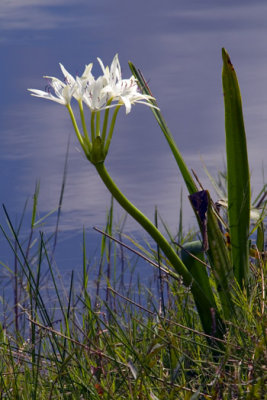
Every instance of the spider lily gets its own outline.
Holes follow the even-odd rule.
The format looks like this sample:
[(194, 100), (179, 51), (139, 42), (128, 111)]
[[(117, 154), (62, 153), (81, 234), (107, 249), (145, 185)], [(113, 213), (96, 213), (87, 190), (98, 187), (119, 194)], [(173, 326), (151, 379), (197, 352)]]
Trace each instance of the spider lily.
[[(49, 80), (49, 89), (46, 91), (39, 90), (35, 89), (27, 89), (30, 91), (32, 96), (38, 97), (53, 101), (66, 106), (70, 104), (73, 95), (77, 85), (67, 84), (54, 77), (45, 76), (44, 78), (50, 79)], [(55, 95), (51, 94), (51, 89), (53, 89)]]
[(73, 96), (78, 102), (82, 102), (83, 101), (83, 97), (86, 87), (87, 86), (91, 84), (95, 81), (94, 77), (91, 72), (93, 65), (93, 63), (86, 65), (83, 73), (81, 77), (76, 76), (76, 79), (68, 72), (64, 66), (60, 63), (60, 67), (63, 74), (65, 78), (65, 82), (70, 86), (74, 86), (74, 91)]
[(111, 67), (104, 67), (102, 60), (98, 58), (99, 63), (102, 69), (104, 76), (107, 81), (107, 85), (102, 90), (107, 93), (109, 98), (116, 100), (121, 104), (125, 106), (127, 115), (131, 110), (131, 105), (137, 103), (141, 103), (147, 105), (151, 107), (158, 108), (148, 102), (154, 98), (149, 95), (143, 94), (139, 92), (137, 82), (133, 75), (128, 79), (122, 79), (120, 64), (118, 58), (118, 54), (116, 54), (112, 62)]
[[(100, 58), (97, 58), (103, 73), (96, 80), (92, 73), (93, 63), (86, 65), (83, 74), (74, 78), (61, 63), (60, 67), (64, 77), (64, 81), (60, 81), (58, 78), (45, 76), (50, 80), (49, 90), (45, 91), (34, 89), (28, 89), (33, 96), (50, 100), (66, 106), (68, 110), (78, 139), (82, 147), (87, 158), (94, 164), (105, 160), (110, 144), (112, 137), (117, 115), (121, 106), (124, 105), (126, 110), (126, 114), (130, 113), (132, 104), (141, 103), (154, 107), (150, 102), (152, 96), (143, 94), (138, 91), (138, 86), (133, 76), (129, 79), (122, 79), (121, 69), (117, 53), (112, 62), (110, 67), (104, 65)], [(78, 125), (71, 106), (72, 97), (78, 102), (83, 133), (80, 132)], [(87, 106), (91, 113), (91, 123), (90, 128), (91, 134), (89, 135), (85, 120), (83, 104)], [(108, 129), (109, 109), (115, 107), (115, 109)], [(101, 129), (101, 111), (105, 110), (103, 121), (102, 131)], [(54, 92), (53, 94), (50, 89)]]

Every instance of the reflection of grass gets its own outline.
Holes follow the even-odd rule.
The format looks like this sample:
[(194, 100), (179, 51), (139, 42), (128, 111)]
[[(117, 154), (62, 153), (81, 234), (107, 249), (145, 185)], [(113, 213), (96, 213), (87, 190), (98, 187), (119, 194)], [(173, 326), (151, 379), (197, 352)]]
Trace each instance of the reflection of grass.
[[(35, 225), (33, 221), (28, 240), (20, 240), (20, 230), (14, 228), (7, 212), (9, 230), (2, 228), (4, 234), (9, 241), (15, 260), (14, 269), (9, 265), (9, 273), (14, 285), (14, 303), (3, 301), (3, 313), (0, 331), (1, 366), (0, 389), (2, 398), (17, 399), (142, 399), (233, 399), (237, 398), (264, 399), (264, 381), (266, 377), (266, 341), (264, 319), (264, 284), (265, 274), (263, 260), (255, 258), (251, 259), (250, 278), (250, 295), (249, 300), (244, 293), (237, 292), (234, 299), (241, 324), (232, 319), (226, 322), (226, 333), (223, 339), (210, 338), (207, 342), (190, 290), (182, 285), (179, 277), (169, 270), (162, 255), (147, 243), (145, 247), (130, 238), (130, 244), (157, 266), (161, 264), (162, 270), (154, 276), (154, 283), (149, 290), (141, 274), (136, 285), (131, 274), (126, 282), (128, 251), (123, 245), (125, 238), (120, 233), (117, 244), (107, 235), (113, 235), (113, 205), (111, 204), (98, 258), (99, 264), (94, 287), (91, 286), (93, 265), (87, 259), (85, 234), (83, 244), (83, 264), (80, 272), (82, 276), (80, 285), (71, 278), (68, 288), (63, 288), (55, 274), (53, 265), (54, 239), (46, 240), (35, 231)], [(185, 237), (181, 223), (177, 234), (174, 238), (165, 226), (170, 243), (192, 241), (196, 235), (189, 233)], [(50, 299), (42, 278), (50, 274), (50, 291), (55, 299)], [(33, 215), (35, 219), (38, 195), (37, 190), (34, 199)]]

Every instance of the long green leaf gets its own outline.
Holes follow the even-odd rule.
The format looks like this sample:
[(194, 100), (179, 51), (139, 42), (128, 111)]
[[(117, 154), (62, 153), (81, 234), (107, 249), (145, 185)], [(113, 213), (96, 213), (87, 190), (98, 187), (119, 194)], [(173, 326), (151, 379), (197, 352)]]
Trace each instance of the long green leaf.
[(227, 156), (227, 173), (228, 195), (228, 217), (232, 251), (231, 252), (232, 262), (235, 276), (241, 288), (246, 288), (248, 279), (249, 253), (248, 243), (250, 218), (250, 179), (245, 130), (243, 121), (242, 102), (237, 77), (233, 66), (225, 49), (222, 49), (223, 66), (222, 77), (224, 95), (225, 115), (226, 148)]

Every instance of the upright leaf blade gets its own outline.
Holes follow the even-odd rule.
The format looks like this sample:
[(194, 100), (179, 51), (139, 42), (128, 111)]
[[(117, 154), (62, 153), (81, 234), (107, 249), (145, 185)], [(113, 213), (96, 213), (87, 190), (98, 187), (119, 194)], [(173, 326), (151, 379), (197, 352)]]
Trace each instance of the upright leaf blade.
[(247, 284), (249, 259), (248, 244), (250, 217), (250, 181), (246, 139), (243, 117), (241, 96), (237, 78), (234, 68), (225, 49), (222, 49), (223, 67), (222, 76), (224, 96), (225, 114), (226, 147), (227, 157), (227, 173), (228, 195), (228, 217), (232, 251), (231, 252), (232, 262), (235, 276), (241, 288), (246, 288)]

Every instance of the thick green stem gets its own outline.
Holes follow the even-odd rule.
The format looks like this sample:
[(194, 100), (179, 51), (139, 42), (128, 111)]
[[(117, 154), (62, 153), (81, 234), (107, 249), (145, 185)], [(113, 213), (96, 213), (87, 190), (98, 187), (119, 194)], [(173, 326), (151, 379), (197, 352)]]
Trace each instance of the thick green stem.
[(140, 224), (159, 245), (165, 254), (179, 274), (183, 276), (183, 281), (186, 286), (190, 286), (192, 283), (192, 276), (182, 262), (176, 253), (164, 237), (148, 218), (137, 208), (123, 195), (110, 176), (107, 171), (103, 162), (95, 165), (96, 168), (101, 178), (113, 196), (124, 209)]
[(123, 195), (106, 170), (104, 163), (94, 164), (101, 178), (108, 189), (113, 196), (124, 209), (128, 213), (138, 222), (155, 241), (160, 247), (175, 270), (182, 276), (184, 285), (190, 288), (195, 300), (204, 329), (207, 334), (211, 334), (218, 337), (222, 335), (222, 325), (216, 310), (216, 304), (210, 301), (199, 285), (194, 279), (172, 247), (164, 237), (148, 218), (138, 209)]

